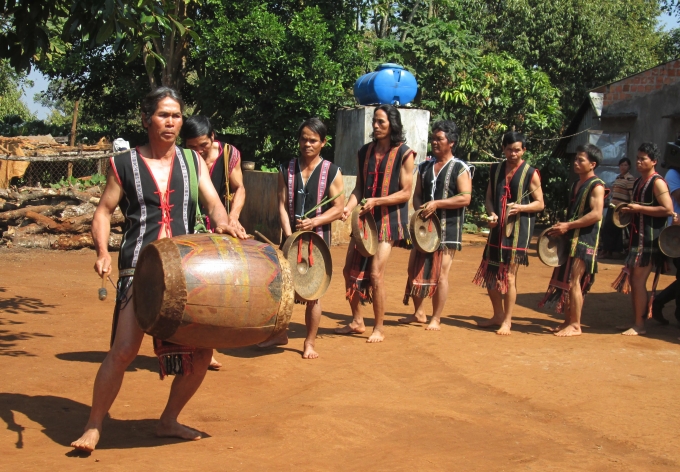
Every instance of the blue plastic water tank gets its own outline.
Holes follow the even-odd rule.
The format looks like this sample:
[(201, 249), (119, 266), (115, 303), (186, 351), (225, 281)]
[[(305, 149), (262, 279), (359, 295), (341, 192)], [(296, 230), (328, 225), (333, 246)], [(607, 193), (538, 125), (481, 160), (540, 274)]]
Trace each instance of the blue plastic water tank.
[(397, 64), (387, 63), (378, 67), (375, 72), (369, 73), (362, 76), (355, 82), (354, 89), (354, 95), (356, 100), (362, 105), (380, 104), (405, 105), (411, 102), (416, 96), (418, 88), (416, 80), (414, 76), (402, 66)]

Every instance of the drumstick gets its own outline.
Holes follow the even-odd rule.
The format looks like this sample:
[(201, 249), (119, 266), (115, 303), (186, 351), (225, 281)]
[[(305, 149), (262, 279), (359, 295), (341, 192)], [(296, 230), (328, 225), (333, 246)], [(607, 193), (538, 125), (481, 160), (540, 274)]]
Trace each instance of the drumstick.
[(276, 247), (278, 245), (276, 245), (271, 241), (267, 238), (261, 233), (259, 231), (255, 230), (254, 232), (255, 236), (259, 238), (264, 242), (271, 245)]
[(304, 214), (300, 219), (304, 219), (310, 214), (318, 209), (319, 207), (332, 202), (333, 201), (341, 195), (341, 193), (338, 193), (333, 197), (329, 199), (325, 198), (318, 204)]
[(104, 301), (107, 297), (107, 290), (105, 287), (106, 277), (106, 273), (104, 273), (102, 277), (102, 285), (100, 289), (98, 291), (98, 296), (100, 301)]

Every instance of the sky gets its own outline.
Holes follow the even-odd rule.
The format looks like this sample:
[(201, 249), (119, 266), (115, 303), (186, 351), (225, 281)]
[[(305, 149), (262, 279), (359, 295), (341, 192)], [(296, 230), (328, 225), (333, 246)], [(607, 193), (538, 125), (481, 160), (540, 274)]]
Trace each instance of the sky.
[[(37, 115), (38, 119), (46, 119), (50, 110), (33, 101), (33, 96), (37, 93), (43, 92), (47, 88), (49, 81), (35, 69), (29, 74), (29, 79), (34, 81), (34, 85), (31, 89), (26, 89), (23, 98), (29, 109)], [(659, 17), (661, 28), (667, 30), (673, 29), (679, 27), (678, 18), (666, 14)]]

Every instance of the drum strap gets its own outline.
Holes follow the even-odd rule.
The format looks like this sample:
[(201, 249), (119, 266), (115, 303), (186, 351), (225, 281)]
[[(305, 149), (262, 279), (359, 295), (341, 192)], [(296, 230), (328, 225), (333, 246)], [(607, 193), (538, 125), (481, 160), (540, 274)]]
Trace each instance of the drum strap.
[(199, 189), (197, 169), (196, 169), (193, 151), (189, 149), (183, 149), (184, 158), (186, 162), (189, 175), (190, 191), (190, 195), (191, 201), (195, 203), (196, 213), (196, 219), (194, 229), (194, 233), (206, 233), (208, 232), (203, 221), (203, 216), (201, 215), (198, 203), (198, 191)]
[[(321, 202), (324, 197), (326, 189), (328, 182), (328, 176), (330, 165), (330, 161), (324, 160), (322, 163), (321, 172), (318, 184), (317, 199), (316, 204), (322, 203)], [(315, 228), (316, 233), (323, 238), (323, 229), (321, 225)], [(316, 211), (316, 217), (320, 216), (322, 213), (322, 207), (320, 206)]]

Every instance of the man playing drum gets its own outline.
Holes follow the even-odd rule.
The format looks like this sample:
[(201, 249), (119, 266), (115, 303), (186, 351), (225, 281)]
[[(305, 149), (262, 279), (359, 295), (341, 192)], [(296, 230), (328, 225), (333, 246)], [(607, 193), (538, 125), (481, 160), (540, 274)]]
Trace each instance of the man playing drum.
[(465, 209), (471, 202), (472, 178), (470, 169), (466, 163), (454, 157), (455, 150), (458, 139), (458, 129), (454, 121), (439, 121), (432, 126), (431, 146), (435, 159), (419, 163), (413, 202), (414, 209), (423, 209), (421, 215), (426, 218), (434, 214), (438, 215), (442, 231), (440, 248), (430, 255), (412, 248), (409, 261), (407, 286), (403, 303), (408, 304), (408, 298), (413, 297), (415, 314), (399, 319), (400, 323), (423, 323), (427, 321), (422, 306), (425, 297), (431, 297), (433, 305), (433, 316), (426, 330), (440, 330), (440, 318), (448, 293), (448, 274), (456, 251), (461, 249), (462, 233)]
[(406, 246), (408, 241), (408, 202), (411, 196), (415, 152), (404, 144), (405, 139), (400, 114), (397, 108), (390, 105), (380, 105), (374, 112), (372, 142), (362, 147), (358, 153), (358, 168), (356, 185), (343, 212), (342, 219), (346, 220), (361, 200), (365, 198), (360, 215), (372, 213), (378, 228), (378, 247), (374, 256), (364, 258), (357, 250), (354, 243), (350, 243), (343, 272), (347, 291), (346, 296), (350, 302), (353, 319), (347, 326), (334, 330), (340, 334), (364, 333), (365, 327), (359, 304), (372, 302), (375, 319), (374, 330), (366, 342), (373, 343), (384, 341), (383, 325), (386, 291), (383, 283), (385, 267), (393, 246)]
[[(119, 204), (126, 219), (124, 235), (119, 257), (119, 279), (111, 347), (97, 374), (94, 386), (92, 410), (83, 435), (71, 444), (77, 450), (92, 451), (99, 441), (103, 420), (120, 390), (125, 370), (137, 355), (144, 335), (136, 320), (132, 298), (132, 277), (140, 252), (144, 246), (158, 239), (193, 232), (198, 202), (194, 195), (198, 194), (201, 203), (205, 206), (217, 232), (245, 238), (245, 231), (230, 224), (225, 210), (210, 180), (208, 169), (204, 161), (191, 151), (183, 150), (175, 145), (182, 123), (183, 102), (178, 92), (166, 87), (160, 87), (150, 93), (143, 99), (141, 107), (143, 127), (147, 128), (149, 143), (123, 154), (112, 157), (106, 187), (94, 216), (92, 230), (97, 256), (95, 271), (104, 278), (111, 270), (111, 258), (108, 249), (111, 216)], [(172, 384), (169, 397), (156, 431), (157, 436), (196, 440), (202, 438), (199, 432), (177, 422), (178, 415), (199, 387), (205, 375), (212, 353), (212, 349), (198, 349), (174, 345), (165, 345), (154, 340), (155, 349), (164, 357), (171, 356), (176, 373), (187, 374), (176, 376)], [(168, 365), (161, 364), (161, 371), (171, 373)]]
[[(245, 191), (242, 172), (240, 166), (241, 156), (239, 150), (232, 145), (216, 140), (213, 127), (208, 117), (200, 115), (196, 115), (186, 119), (183, 124), (180, 135), (186, 147), (198, 153), (205, 162), (209, 170), (210, 178), (228, 213), (230, 225), (242, 229), (239, 217), (245, 202)], [(210, 370), (218, 370), (223, 366), (213, 357), (209, 366)], [(206, 225), (208, 230), (213, 230), (209, 216), (206, 216)], [(201, 205), (200, 210), (203, 215), (207, 215), (207, 209)]]
[[(666, 226), (668, 217), (673, 215), (673, 205), (668, 186), (662, 177), (654, 170), (661, 153), (655, 143), (642, 143), (638, 150), (636, 160), (636, 167), (640, 176), (635, 182), (633, 190), (633, 202), (622, 208), (621, 212), (632, 216), (629, 252), (620, 275), (612, 285), (618, 292), (631, 293), (634, 315), (634, 324), (620, 327), (625, 335), (632, 336), (646, 334), (645, 319), (650, 313), (659, 274), (665, 269), (667, 258), (661, 251), (659, 245), (659, 235)], [(646, 287), (647, 280), (654, 267), (656, 271), (652, 296), (650, 300)]]
[[(342, 216), (344, 204), (344, 190), (342, 176), (339, 168), (329, 161), (323, 159), (320, 154), (327, 141), (327, 128), (319, 118), (310, 118), (301, 124), (298, 131), (298, 139), (301, 156), (281, 166), (278, 179), (278, 206), (284, 241), (295, 231), (313, 231), (320, 235), (329, 247), (331, 243), (331, 223)], [(295, 301), (306, 305), (305, 320), (307, 335), (304, 344), (303, 358), (312, 359), (320, 357), (315, 350), (315, 340), (322, 312), (319, 300)], [(281, 337), (258, 345), (262, 347), (288, 344), (288, 337), (285, 331)], [(318, 207), (312, 217), (303, 217), (325, 199), (331, 199), (337, 195), (341, 195), (331, 202)]]
[(605, 183), (595, 175), (594, 169), (602, 162), (602, 152), (597, 146), (587, 144), (577, 146), (573, 169), (580, 179), (571, 188), (567, 221), (555, 224), (547, 234), (554, 236), (563, 236), (568, 239), (569, 257), (564, 265), (555, 268), (545, 297), (538, 305), (542, 308), (545, 304), (556, 305), (556, 313), (565, 313), (565, 321), (552, 331), (560, 338), (581, 335), (580, 322), (584, 298), (594, 282), (597, 271), (597, 254), (605, 194)]
[(543, 210), (544, 204), (539, 173), (521, 158), (526, 150), (525, 136), (512, 130), (503, 136), (502, 145), (505, 161), (491, 165), (489, 183), (487, 187), (485, 204), (491, 230), (488, 239), (482, 261), (473, 282), (487, 289), (493, 308), (493, 317), (478, 324), (483, 327), (500, 326), (496, 333), (500, 335), (511, 335), (512, 312), (517, 298), (516, 277), (519, 265), (528, 266), (528, 250), (534, 227), (536, 213)]

